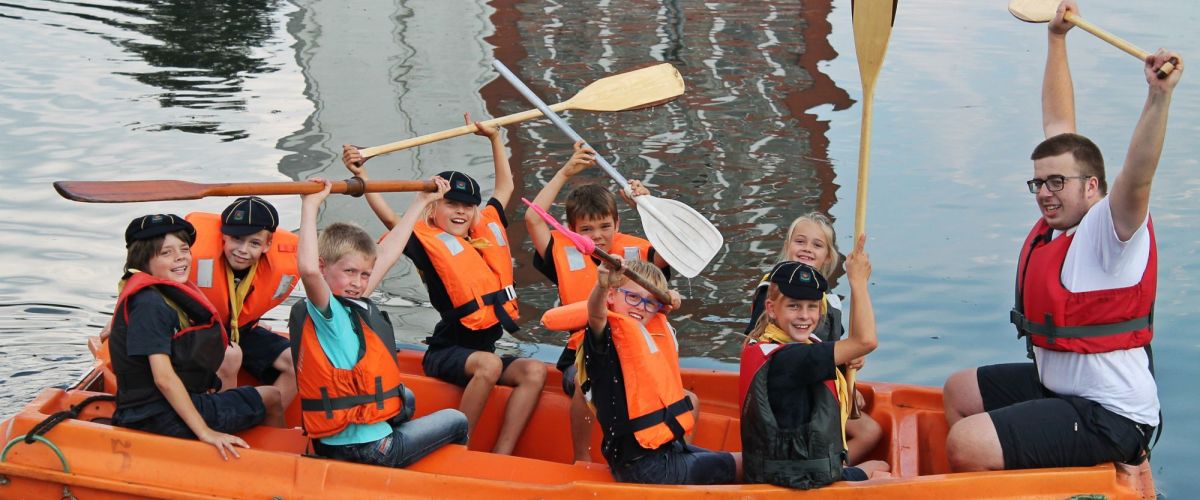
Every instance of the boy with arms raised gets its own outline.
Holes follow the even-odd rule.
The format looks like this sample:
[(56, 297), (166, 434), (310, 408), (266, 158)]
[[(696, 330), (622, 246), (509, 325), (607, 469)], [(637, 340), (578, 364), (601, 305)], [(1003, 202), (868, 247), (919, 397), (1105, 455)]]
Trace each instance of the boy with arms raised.
[(447, 443), (467, 443), (467, 418), (455, 409), (444, 409), (419, 419), (408, 421), (416, 401), (400, 382), (400, 372), (395, 359), (395, 341), (390, 322), (368, 297), (400, 256), (416, 223), (415, 214), (445, 193), (449, 184), (437, 177), (437, 193), (419, 193), (405, 217), (385, 236), (378, 248), (370, 236), (358, 226), (335, 222), (323, 231), (318, 243), (316, 224), (317, 209), (330, 192), (331, 182), (314, 178), (325, 185), (322, 192), (303, 196), (298, 265), (308, 299), (294, 305), (290, 327), (297, 362), (297, 374), (303, 426), (313, 440), (314, 451), (327, 458), (403, 468)]

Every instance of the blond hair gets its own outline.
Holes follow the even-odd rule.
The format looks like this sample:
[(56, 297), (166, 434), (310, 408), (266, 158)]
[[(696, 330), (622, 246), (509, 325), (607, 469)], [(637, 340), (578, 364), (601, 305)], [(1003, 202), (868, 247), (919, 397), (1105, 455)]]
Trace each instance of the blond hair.
[(829, 254), (824, 262), (820, 263), (817, 267), (817, 271), (827, 278), (831, 277), (836, 269), (837, 260), (840, 253), (837, 247), (835, 230), (829, 218), (820, 212), (811, 212), (795, 218), (790, 224), (778, 257), (777, 263), (786, 261), (793, 260), (788, 253), (788, 247), (794, 232), (799, 224), (806, 221), (816, 224), (821, 228), (826, 238), (829, 250)]
[[(661, 269), (650, 262), (638, 259), (624, 260), (624, 267), (637, 274), (643, 277), (653, 285), (663, 290), (669, 289), (669, 285)], [(620, 283), (623, 285), (633, 280), (627, 277)]]
[[(768, 287), (766, 300), (764, 303), (763, 311), (756, 320), (755, 325), (744, 341), (744, 345), (752, 341), (758, 341), (772, 320), (769, 315), (770, 308), (766, 302), (777, 303), (784, 298), (783, 294), (777, 284), (771, 282)], [(828, 301), (823, 297), (820, 301), (820, 318), (814, 327), (814, 331), (818, 327), (827, 319), (828, 307)], [(775, 326), (782, 328), (779, 324)]]
[(353, 223), (336, 222), (322, 230), (318, 239), (318, 252), (320, 259), (328, 265), (336, 262), (346, 255), (356, 251), (368, 259), (376, 257), (376, 243), (363, 228)]

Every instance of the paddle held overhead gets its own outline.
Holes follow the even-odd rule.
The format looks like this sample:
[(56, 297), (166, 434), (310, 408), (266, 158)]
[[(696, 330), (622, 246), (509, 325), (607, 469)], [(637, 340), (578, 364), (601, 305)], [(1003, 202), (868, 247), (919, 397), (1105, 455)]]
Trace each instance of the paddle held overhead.
[[(242, 183), (216, 183), (208, 184), (174, 180), (143, 180), (139, 181), (57, 181), (52, 184), (59, 194), (69, 200), (93, 203), (116, 203), (179, 200), (190, 200), (216, 196), (259, 196), (309, 194), (321, 191), (324, 186), (310, 181)], [(355, 177), (341, 181), (334, 181), (331, 192), (359, 196), (366, 192), (436, 191), (436, 185), (431, 181), (364, 181)]]
[[(1011, 0), (1008, 9), (1013, 16), (1023, 21), (1034, 23), (1044, 23), (1052, 21), (1055, 17), (1060, 4), (1060, 0)], [(1147, 59), (1149, 53), (1125, 40), (1110, 33), (1089, 22), (1072, 12), (1067, 12), (1064, 16), (1065, 20), (1079, 27), (1142, 61)], [(1158, 79), (1163, 79), (1171, 73), (1178, 61), (1174, 60), (1163, 64), (1157, 72)]]

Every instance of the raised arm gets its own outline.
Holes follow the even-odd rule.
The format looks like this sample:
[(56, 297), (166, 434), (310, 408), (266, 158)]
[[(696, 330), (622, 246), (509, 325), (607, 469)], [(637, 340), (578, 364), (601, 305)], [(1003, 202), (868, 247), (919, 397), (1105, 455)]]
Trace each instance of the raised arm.
[[(587, 304), (588, 310), (588, 325), (595, 339), (602, 339), (604, 330), (607, 325), (607, 296), (610, 289), (620, 285), (622, 277), (620, 268), (613, 270), (609, 268), (607, 263), (603, 263), (599, 266), (597, 282), (589, 296)], [(618, 263), (623, 262), (617, 256)]]
[(1076, 133), (1075, 110), (1073, 84), (1069, 68), (1066, 44), (1066, 34), (1074, 26), (1063, 18), (1068, 11), (1078, 14), (1078, 7), (1074, 0), (1064, 0), (1059, 7), (1055, 19), (1049, 23), (1048, 34), (1048, 49), (1042, 91), (1043, 128), (1046, 139), (1067, 132)]
[(330, 290), (322, 275), (318, 249), (318, 238), (316, 226), (317, 215), (321, 204), (329, 194), (332, 186), (330, 181), (314, 177), (313, 182), (319, 182), (324, 184), (324, 191), (306, 195), (302, 195), (301, 220), (297, 253), (298, 270), (309, 302), (320, 311), (328, 313), (328, 303), (330, 296)]
[[(395, 226), (399, 219), (380, 193), (368, 192), (365, 197), (371, 209), (385, 226), (389, 230)], [(368, 181), (368, 175), (364, 165), (365, 161), (356, 146), (345, 144), (343, 148), (343, 163), (350, 172), (364, 181)]]
[[(480, 122), (474, 122), (476, 129), (475, 135), (486, 137), (490, 140), (495, 172), (495, 185), (492, 197), (499, 201), (501, 205), (507, 207), (512, 194), (516, 188), (510, 166), (506, 149), (501, 140), (499, 130), (494, 126), (484, 124)], [(469, 114), (464, 114), (464, 119), (468, 124), (472, 123)]]
[(436, 176), (431, 179), (436, 183), (438, 191), (433, 193), (425, 192), (419, 192), (398, 222), (393, 226), (380, 243), (377, 250), (377, 257), (367, 284), (362, 295), (369, 296), (382, 281), (393, 265), (398, 261), (410, 239), (414, 228), (416, 224), (424, 214), (427, 206), (442, 197), (449, 188), (449, 183), (445, 179)]
[[(570, 158), (536, 196), (533, 203), (544, 210), (549, 210), (563, 187), (569, 178), (595, 164), (595, 153), (592, 149), (583, 146), (584, 141), (577, 141), (574, 145), (574, 153)], [(536, 212), (527, 208), (524, 217), (527, 230), (530, 236), (536, 253), (543, 258), (549, 257), (541, 254), (551, 240), (551, 231), (548, 225)]]
[[(1149, 89), (1143, 111), (1135, 128), (1123, 167), (1113, 182), (1110, 192), (1110, 207), (1117, 235), (1121, 241), (1129, 240), (1147, 217), (1152, 180), (1157, 168), (1164, 143), (1169, 109), (1173, 92), (1183, 73), (1183, 60), (1178, 54), (1161, 49), (1147, 58), (1144, 70)], [(1164, 79), (1159, 79), (1155, 73), (1167, 61), (1174, 61), (1175, 70)]]
[(847, 276), (851, 287), (851, 310), (852, 314), (849, 334), (846, 338), (837, 342), (834, 347), (835, 364), (841, 365), (872, 352), (877, 346), (876, 327), (872, 304), (868, 289), (868, 282), (871, 271), (869, 257), (864, 248), (866, 236), (864, 232), (857, 239), (854, 250), (846, 259)]

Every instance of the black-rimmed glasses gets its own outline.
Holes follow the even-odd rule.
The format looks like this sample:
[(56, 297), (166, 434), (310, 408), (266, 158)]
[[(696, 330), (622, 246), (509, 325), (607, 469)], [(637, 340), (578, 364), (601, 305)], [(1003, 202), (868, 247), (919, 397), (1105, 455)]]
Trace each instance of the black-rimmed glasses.
[(1061, 191), (1065, 186), (1066, 179), (1086, 179), (1092, 176), (1073, 176), (1051, 175), (1042, 180), (1037, 178), (1026, 181), (1027, 186), (1031, 194), (1037, 194), (1040, 189), (1044, 184), (1050, 192), (1056, 192)]

